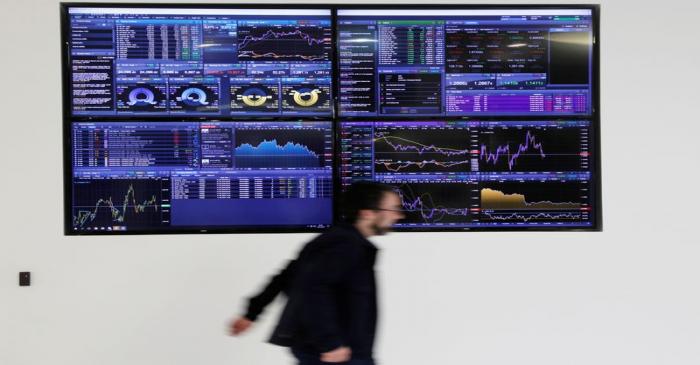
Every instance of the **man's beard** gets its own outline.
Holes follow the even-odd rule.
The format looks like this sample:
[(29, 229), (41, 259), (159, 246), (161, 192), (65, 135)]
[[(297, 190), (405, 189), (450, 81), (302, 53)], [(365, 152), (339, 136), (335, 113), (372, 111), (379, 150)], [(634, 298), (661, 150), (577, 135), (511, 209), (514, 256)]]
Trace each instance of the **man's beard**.
[(374, 223), (371, 227), (373, 231), (374, 235), (379, 236), (384, 235), (391, 231), (391, 227), (382, 227), (380, 226), (376, 223)]

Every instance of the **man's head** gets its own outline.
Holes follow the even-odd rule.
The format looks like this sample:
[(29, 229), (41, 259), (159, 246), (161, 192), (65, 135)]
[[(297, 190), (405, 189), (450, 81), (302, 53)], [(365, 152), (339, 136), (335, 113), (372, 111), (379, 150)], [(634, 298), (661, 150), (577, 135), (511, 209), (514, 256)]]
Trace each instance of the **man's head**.
[(368, 236), (386, 234), (398, 220), (404, 217), (401, 207), (401, 202), (398, 195), (391, 186), (375, 182), (367, 181), (353, 183), (346, 191), (343, 200), (343, 215), (346, 222), (354, 224), (363, 235)]

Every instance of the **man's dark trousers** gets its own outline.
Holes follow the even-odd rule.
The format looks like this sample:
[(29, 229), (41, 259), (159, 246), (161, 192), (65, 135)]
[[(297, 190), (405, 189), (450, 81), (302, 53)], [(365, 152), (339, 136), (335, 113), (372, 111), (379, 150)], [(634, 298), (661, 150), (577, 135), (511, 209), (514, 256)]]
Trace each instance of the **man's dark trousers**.
[(296, 357), (298, 361), (298, 365), (326, 365), (330, 364), (343, 365), (376, 365), (372, 359), (352, 359), (348, 362), (338, 363), (332, 363), (324, 362), (320, 361), (320, 356), (316, 354), (311, 354), (292, 349), (292, 354)]

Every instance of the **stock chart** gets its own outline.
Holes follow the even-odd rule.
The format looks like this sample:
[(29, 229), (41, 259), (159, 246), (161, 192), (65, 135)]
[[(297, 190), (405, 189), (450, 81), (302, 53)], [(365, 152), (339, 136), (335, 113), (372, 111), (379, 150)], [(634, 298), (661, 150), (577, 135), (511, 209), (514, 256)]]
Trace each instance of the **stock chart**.
[(414, 9), (407, 6), (390, 8), (296, 7), (146, 7), (65, 5), (64, 143), (66, 147), (66, 233), (126, 231), (144, 233), (222, 230), (306, 230), (330, 227), (337, 218), (338, 194), (355, 181), (372, 180), (390, 184), (399, 195), (405, 217), (395, 227), (407, 230), (514, 229), (522, 228), (599, 229), (600, 138), (597, 84), (597, 20), (591, 6), (559, 8), (553, 7), (458, 6)]
[(332, 122), (191, 122), (115, 121), (109, 122), (75, 122), (72, 129), (73, 161), (71, 183), (71, 198), (72, 229), (77, 232), (140, 231), (173, 231), (187, 229), (246, 227), (271, 228), (296, 227), (324, 227), (332, 223)]
[(497, 227), (589, 227), (593, 225), (593, 193), (591, 123), (585, 120), (529, 121), (404, 121), (343, 121), (340, 130), (340, 180), (343, 187), (360, 180), (375, 180), (391, 185), (399, 193), (406, 218), (398, 223), (398, 227), (427, 229)]

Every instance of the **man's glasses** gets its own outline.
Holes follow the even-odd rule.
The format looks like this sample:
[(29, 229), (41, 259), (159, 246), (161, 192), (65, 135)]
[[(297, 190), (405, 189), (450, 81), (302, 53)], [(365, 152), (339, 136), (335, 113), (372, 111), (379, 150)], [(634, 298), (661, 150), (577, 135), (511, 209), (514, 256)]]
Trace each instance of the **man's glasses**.
[(379, 211), (385, 211), (398, 212), (403, 213), (404, 211), (403, 209), (399, 209), (383, 208), (377, 208), (372, 210)]

